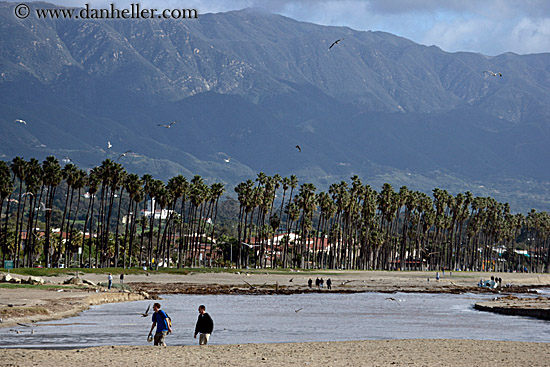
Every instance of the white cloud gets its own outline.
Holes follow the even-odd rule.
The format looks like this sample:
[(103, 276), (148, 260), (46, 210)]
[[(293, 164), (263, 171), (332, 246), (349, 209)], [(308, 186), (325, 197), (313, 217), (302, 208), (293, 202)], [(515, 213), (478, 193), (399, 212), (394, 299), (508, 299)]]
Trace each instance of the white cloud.
[(513, 28), (508, 39), (514, 49), (516, 49), (518, 53), (525, 53), (550, 52), (550, 18), (542, 19), (534, 19), (524, 18)]

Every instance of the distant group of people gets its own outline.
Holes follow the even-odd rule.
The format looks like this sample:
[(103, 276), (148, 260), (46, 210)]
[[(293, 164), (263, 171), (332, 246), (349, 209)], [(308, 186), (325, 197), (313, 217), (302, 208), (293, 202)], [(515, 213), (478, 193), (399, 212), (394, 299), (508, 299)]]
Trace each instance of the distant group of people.
[[(112, 289), (113, 279), (112, 273), (109, 273), (108, 278), (108, 289)], [(124, 280), (124, 273), (121, 273), (120, 276), (120, 283), (122, 287)]]
[[(152, 316), (152, 325), (149, 333), (148, 340), (154, 339), (154, 346), (166, 346), (165, 339), (166, 335), (172, 332), (171, 320), (165, 311), (161, 309), (160, 303), (154, 303), (153, 308), (154, 312)], [(199, 335), (199, 345), (206, 345), (213, 331), (214, 323), (210, 315), (206, 311), (205, 305), (200, 305), (198, 309), (199, 314), (194, 333), (194, 339)], [(152, 334), (154, 327), (156, 327), (156, 331), (153, 339)]]
[[(319, 289), (323, 288), (325, 283), (323, 279), (324, 278), (316, 278), (315, 282), (315, 286)], [(328, 289), (330, 290), (331, 288), (332, 282), (330, 278), (328, 278), (326, 282), (327, 288)], [(312, 288), (313, 282), (311, 278), (308, 281), (308, 287), (311, 288)]]

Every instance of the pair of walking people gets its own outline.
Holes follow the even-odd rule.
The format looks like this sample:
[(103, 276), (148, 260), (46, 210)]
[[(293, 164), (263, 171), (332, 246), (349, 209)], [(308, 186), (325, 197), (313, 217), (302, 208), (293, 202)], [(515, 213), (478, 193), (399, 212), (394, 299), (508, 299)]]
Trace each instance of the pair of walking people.
[[(148, 340), (151, 340), (153, 330), (156, 325), (156, 332), (154, 336), (154, 346), (166, 346), (165, 339), (166, 335), (172, 332), (171, 324), (171, 320), (165, 311), (161, 310), (161, 306), (160, 303), (154, 303), (153, 308), (154, 312), (152, 316), (152, 325), (149, 334)], [(199, 314), (194, 333), (194, 338), (196, 338), (200, 333), (199, 342), (200, 345), (206, 345), (213, 330), (214, 326), (213, 320), (207, 312), (204, 305), (200, 305), (198, 309)]]

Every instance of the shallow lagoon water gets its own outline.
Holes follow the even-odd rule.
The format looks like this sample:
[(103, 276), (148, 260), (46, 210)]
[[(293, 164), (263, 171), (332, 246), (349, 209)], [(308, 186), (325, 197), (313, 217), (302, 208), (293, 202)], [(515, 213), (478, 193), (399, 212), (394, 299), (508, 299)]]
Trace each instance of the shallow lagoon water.
[[(198, 305), (205, 304), (215, 323), (215, 330), (210, 340), (211, 344), (230, 344), (362, 340), (399, 339), (460, 339), (550, 342), (550, 322), (526, 317), (508, 316), (478, 311), (473, 308), (474, 303), (494, 297), (494, 295), (398, 293), (393, 294), (375, 293), (337, 294), (316, 293), (289, 295), (166, 295), (159, 302), (172, 319), (174, 332), (167, 337), (167, 345), (188, 345), (198, 343), (192, 336), (198, 313)], [(33, 324), (34, 335), (30, 328), (18, 327), (19, 335), (9, 329), (0, 329), (0, 347), (78, 348), (105, 345), (147, 345), (147, 335), (151, 325), (151, 316), (145, 317), (140, 316), (153, 301), (136, 301), (95, 306), (78, 316), (66, 319)]]

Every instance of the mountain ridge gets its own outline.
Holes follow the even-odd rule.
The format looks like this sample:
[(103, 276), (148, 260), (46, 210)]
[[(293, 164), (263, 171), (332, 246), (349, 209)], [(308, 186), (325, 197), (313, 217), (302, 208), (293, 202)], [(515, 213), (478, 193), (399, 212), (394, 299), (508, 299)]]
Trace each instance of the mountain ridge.
[[(322, 188), (356, 174), (373, 183), (388, 177), (395, 186), (404, 184), (426, 192), (443, 184), (463, 191), (476, 189), (479, 195), (491, 195), (520, 207), (550, 208), (546, 182), (550, 182), (550, 163), (543, 159), (550, 151), (550, 54), (517, 55), (512, 53), (490, 56), (469, 52), (448, 53), (435, 46), (419, 45), (407, 39), (384, 32), (357, 31), (347, 27), (327, 27), (249, 9), (224, 13), (199, 15), (199, 19), (180, 21), (55, 20), (15, 19), (11, 3), (0, 3), (0, 26), (8, 37), (2, 37), (0, 60), (0, 121), (4, 132), (0, 138), (0, 154), (4, 160), (19, 156), (71, 155), (71, 159), (84, 168), (131, 149), (136, 154), (121, 161), (130, 171), (153, 173), (164, 179), (177, 173), (198, 174), (233, 185), (262, 171), (284, 175), (297, 174), (302, 181), (310, 181)], [(175, 120), (179, 121), (171, 130), (155, 126)], [(503, 77), (491, 77), (484, 70), (503, 71)], [(29, 121), (26, 127), (12, 123), (17, 117)], [(345, 39), (329, 51), (329, 44), (340, 37)], [(530, 198), (517, 198), (529, 186)], [(112, 153), (105, 147), (108, 140), (113, 143)], [(478, 187), (494, 187), (498, 194)], [(298, 144), (304, 149), (301, 154), (293, 147)], [(232, 157), (228, 164), (222, 158)], [(442, 177), (432, 172), (445, 172)]]

